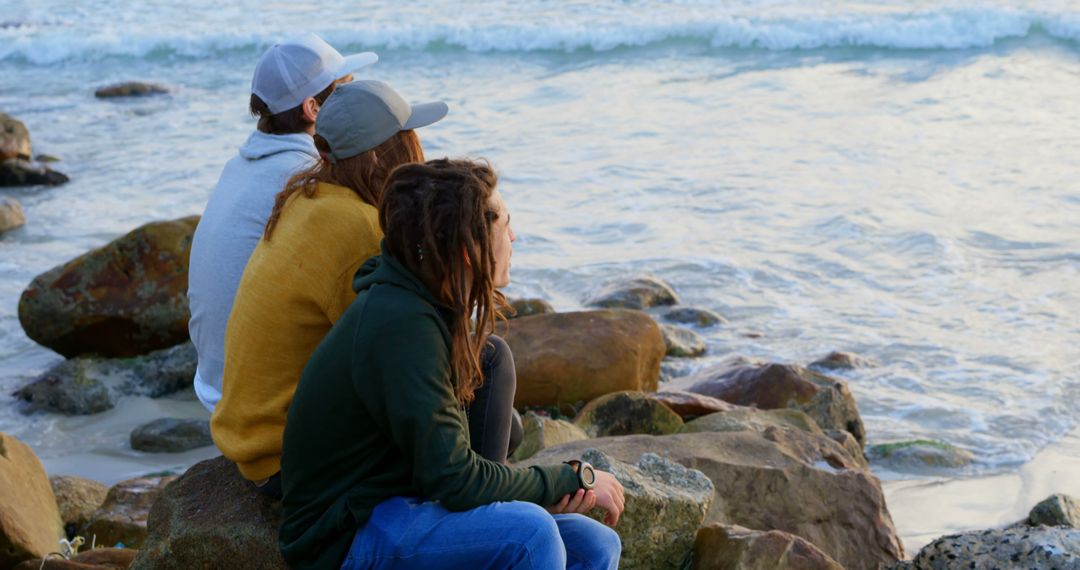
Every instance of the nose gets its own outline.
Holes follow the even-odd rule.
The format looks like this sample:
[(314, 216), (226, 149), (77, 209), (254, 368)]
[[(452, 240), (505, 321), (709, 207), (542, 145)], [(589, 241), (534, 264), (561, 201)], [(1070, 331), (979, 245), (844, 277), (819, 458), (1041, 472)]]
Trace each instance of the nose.
[(516, 235), (514, 231), (511, 227), (508, 227), (509, 235), (511, 243), (512, 242), (516, 241)]

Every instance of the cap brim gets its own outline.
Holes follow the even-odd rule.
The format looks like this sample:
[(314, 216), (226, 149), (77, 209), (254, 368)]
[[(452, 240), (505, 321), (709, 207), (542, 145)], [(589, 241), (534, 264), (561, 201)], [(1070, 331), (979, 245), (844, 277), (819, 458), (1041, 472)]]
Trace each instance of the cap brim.
[(364, 52), (344, 57), (344, 63), (341, 70), (336, 79), (340, 79), (359, 70), (372, 65), (376, 63), (379, 59), (377, 54), (373, 52)]
[(412, 112), (410, 117), (403, 126), (403, 130), (410, 130), (430, 125), (444, 118), (448, 112), (448, 107), (446, 103), (442, 102), (431, 102), (421, 104), (411, 105)]

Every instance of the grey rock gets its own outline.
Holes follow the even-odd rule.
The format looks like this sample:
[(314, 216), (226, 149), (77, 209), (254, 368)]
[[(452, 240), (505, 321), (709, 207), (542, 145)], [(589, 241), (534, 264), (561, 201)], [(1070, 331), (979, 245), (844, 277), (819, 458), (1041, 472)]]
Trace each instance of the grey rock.
[(680, 324), (691, 325), (699, 327), (709, 327), (721, 324), (726, 324), (727, 320), (716, 312), (707, 309), (688, 307), (675, 307), (663, 313), (662, 318), (668, 321)]
[(908, 567), (923, 570), (954, 570), (974, 568), (1025, 568), (1068, 570), (1080, 570), (1080, 530), (1057, 527), (1039, 527), (977, 531), (941, 537), (925, 547), (914, 557)]
[(87, 415), (101, 412), (113, 408), (118, 398), (130, 395), (156, 398), (176, 392), (190, 385), (197, 363), (197, 354), (190, 341), (170, 348), (155, 351), (144, 356), (112, 359), (89, 357), (79, 357), (67, 360), (53, 367), (37, 379), (15, 392), (14, 396), (29, 403), (22, 411), (28, 413), (40, 410), (71, 415)]
[(19, 158), (11, 158), (0, 162), (0, 187), (23, 186), (41, 185), (54, 186), (65, 183), (70, 180), (68, 176), (54, 170), (43, 164), (35, 163)]
[(9, 198), (0, 198), (0, 234), (9, 230), (20, 227), (25, 224), (25, 216), (20, 204), (16, 200)]
[(111, 85), (99, 88), (95, 92), (95, 96), (99, 98), (129, 97), (136, 96), (144, 96), (170, 93), (170, 89), (166, 86), (154, 83), (135, 81), (131, 81)]
[(645, 275), (632, 278), (616, 281), (605, 285), (598, 293), (587, 300), (585, 304), (589, 306), (604, 308), (621, 308), (642, 310), (654, 306), (676, 305), (680, 300), (672, 287), (655, 276)]
[[(652, 453), (641, 454), (635, 464), (629, 464), (613, 459), (595, 448), (582, 451), (581, 458), (600, 470), (609, 472), (619, 480), (625, 490), (625, 509), (615, 529), (621, 538), (623, 547), (620, 569), (627, 570), (679, 569), (692, 549), (696, 533), (710, 507), (714, 493), (714, 485), (701, 471), (687, 468)], [(592, 515), (600, 521), (603, 515), (595, 510)]]
[(572, 441), (588, 439), (588, 435), (579, 427), (568, 421), (554, 419), (531, 412), (527, 412), (522, 420), (524, 433), (522, 441), (513, 453), (511, 460), (520, 461), (527, 459), (541, 450), (551, 446)]
[(1070, 496), (1062, 494), (1056, 494), (1049, 497), (1038, 504), (1029, 512), (1028, 522), (1033, 526), (1064, 526), (1072, 528), (1080, 528), (1080, 501)]
[(661, 324), (660, 327), (667, 349), (667, 356), (678, 357), (697, 357), (705, 354), (706, 350), (706, 344), (703, 338), (696, 333), (686, 328), (665, 324)]
[(868, 368), (880, 365), (874, 360), (862, 357), (852, 353), (834, 351), (826, 356), (811, 363), (809, 367), (825, 370), (850, 370), (860, 368)]
[(208, 420), (168, 418), (163, 418), (144, 424), (133, 431), (130, 437), (131, 447), (136, 450), (150, 452), (180, 452), (201, 447), (213, 445)]

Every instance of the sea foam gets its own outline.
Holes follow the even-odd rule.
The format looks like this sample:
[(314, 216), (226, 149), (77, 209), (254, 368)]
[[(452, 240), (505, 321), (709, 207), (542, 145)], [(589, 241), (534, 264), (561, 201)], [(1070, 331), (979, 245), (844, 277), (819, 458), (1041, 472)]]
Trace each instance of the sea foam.
[[(310, 27), (341, 49), (433, 51), (455, 49), (477, 52), (600, 51), (680, 43), (719, 49), (805, 50), (825, 48), (856, 47), (890, 50), (947, 50), (984, 48), (1005, 40), (1043, 35), (1074, 46), (1080, 39), (1080, 12), (1070, 9), (1027, 9), (1008, 6), (953, 6), (908, 10), (867, 10), (813, 11), (791, 8), (736, 9), (694, 4), (689, 5), (627, 6), (622, 10), (572, 10), (550, 14), (535, 7), (522, 9), (504, 8), (493, 17), (479, 19), (475, 9), (436, 17), (396, 17), (391, 8), (371, 17), (342, 18), (329, 25), (319, 21)], [(289, 34), (289, 24), (274, 21), (222, 23), (197, 15), (188, 25), (177, 27), (148, 15), (139, 25), (86, 25), (80, 21), (30, 20), (6, 22), (0, 29), (0, 61), (18, 61), (41, 65), (68, 61), (157, 57), (211, 58), (229, 51), (260, 51)]]

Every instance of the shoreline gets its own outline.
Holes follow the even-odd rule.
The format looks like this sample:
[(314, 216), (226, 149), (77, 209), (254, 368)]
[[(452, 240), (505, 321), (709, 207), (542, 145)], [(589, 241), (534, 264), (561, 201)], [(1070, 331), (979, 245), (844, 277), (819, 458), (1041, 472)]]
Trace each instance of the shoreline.
[(882, 487), (891, 516), (909, 557), (915, 556), (920, 549), (939, 537), (960, 532), (1004, 527), (1026, 518), (1031, 508), (1050, 495), (1060, 493), (1080, 497), (1080, 425), (1061, 439), (1040, 451), (1034, 458), (1010, 473), (968, 478), (946, 478), (882, 481)]

